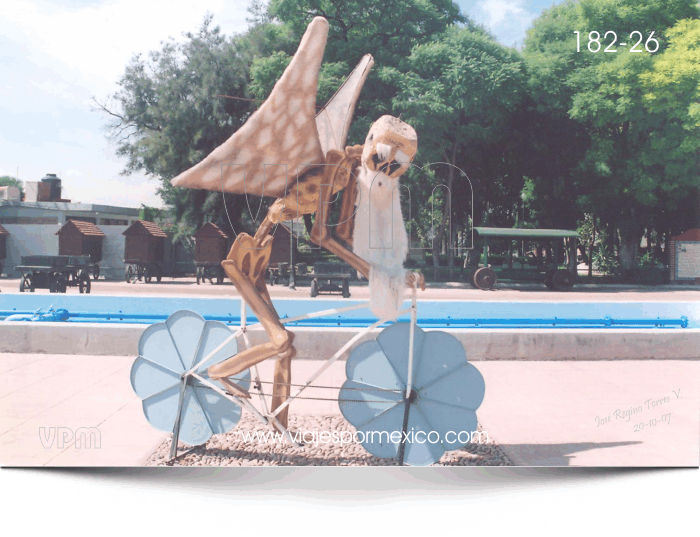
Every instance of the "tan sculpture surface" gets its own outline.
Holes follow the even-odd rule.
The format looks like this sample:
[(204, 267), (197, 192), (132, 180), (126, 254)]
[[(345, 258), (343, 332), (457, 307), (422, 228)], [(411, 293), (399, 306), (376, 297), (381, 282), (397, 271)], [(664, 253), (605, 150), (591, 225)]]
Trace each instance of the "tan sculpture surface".
[[(269, 337), (269, 342), (251, 347), (208, 369), (210, 378), (221, 381), (235, 396), (250, 397), (247, 392), (228, 379), (268, 358), (276, 357), (272, 403), (272, 412), (290, 396), (291, 362), (295, 355), (294, 336), (281, 322), (267, 290), (264, 278), (271, 251), (274, 225), (315, 212), (311, 240), (344, 260), (370, 281), (373, 313), (386, 318), (399, 309), (405, 285), (425, 287), (422, 275), (403, 271), (408, 245), (397, 189), (399, 177), (407, 170), (417, 151), (417, 135), (409, 125), (391, 116), (382, 116), (371, 127), (364, 144), (343, 148), (356, 101), (373, 61), (370, 55), (365, 56), (338, 92), (318, 115), (314, 115), (318, 75), (328, 32), (328, 21), (317, 16), (310, 24), (294, 57), (266, 101), (236, 133), (201, 162), (172, 180), (174, 186), (277, 197), (254, 236), (239, 234), (222, 266), (242, 297), (253, 310)], [(342, 195), (339, 223), (331, 234), (329, 224), (331, 203), (340, 191)], [(282, 425), (287, 426), (288, 406), (276, 417)]]

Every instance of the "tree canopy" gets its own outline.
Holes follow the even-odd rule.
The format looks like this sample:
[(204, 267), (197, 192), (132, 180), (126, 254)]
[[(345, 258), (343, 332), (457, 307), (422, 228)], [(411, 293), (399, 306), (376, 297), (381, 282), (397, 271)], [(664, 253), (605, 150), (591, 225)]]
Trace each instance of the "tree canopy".
[[(618, 231), (622, 268), (632, 268), (642, 235), (655, 219), (665, 231), (675, 227), (669, 219), (680, 199), (697, 195), (698, 154), (689, 147), (686, 117), (692, 96), (671, 102), (653, 89), (654, 81), (663, 79), (669, 90), (674, 88), (666, 66), (672, 61), (683, 74), (684, 83), (692, 85), (692, 63), (697, 61), (697, 45), (692, 51), (692, 39), (679, 43), (700, 13), (694, 0), (663, 1), (659, 0), (582, 0), (570, 1), (546, 11), (529, 32), (524, 53), (528, 68), (531, 90), (536, 107), (552, 122), (561, 121), (564, 133), (584, 129), (586, 136), (579, 139), (586, 144), (582, 157), (569, 170), (566, 181), (574, 194), (579, 210), (599, 216), (603, 223)], [(531, 194), (536, 200), (538, 187), (548, 183), (546, 178), (532, 177), (529, 186)], [(650, 46), (631, 50), (638, 37)], [(628, 46), (614, 45), (613, 31)], [(684, 148), (670, 152), (676, 146)], [(581, 33), (577, 43), (576, 31)]]
[[(126, 67), (119, 90), (109, 102), (98, 105), (111, 118), (106, 129), (127, 163), (124, 174), (140, 170), (161, 181), (159, 192), (184, 237), (208, 220), (230, 229), (252, 231), (254, 226), (242, 196), (173, 188), (169, 180), (201, 160), (240, 127), (268, 95), (291, 58), (310, 20), (317, 15), (329, 20), (329, 36), (319, 80), (318, 104), (326, 103), (364, 53), (371, 53), (376, 60), (357, 105), (348, 143), (362, 143), (370, 124), (384, 113), (399, 116), (416, 128), (420, 142), (416, 165), (444, 163), (410, 170), (403, 181), (411, 190), (413, 237), (432, 246), (434, 263), (449, 241), (446, 224), (450, 216), (454, 234), (476, 225), (605, 228), (601, 236), (618, 249), (623, 268), (632, 268), (643, 233), (659, 248), (664, 238), (698, 224), (700, 147), (700, 11), (695, 0), (570, 0), (543, 11), (530, 29), (522, 52), (502, 45), (482, 27), (467, 19), (452, 0), (396, 0), (383, 4), (368, 0), (270, 0), (269, 5), (253, 0), (249, 29), (240, 35), (224, 36), (210, 16), (182, 41), (167, 40), (160, 50), (135, 56)], [(453, 205), (447, 206), (446, 188), (451, 189)], [(440, 213), (435, 223), (431, 211), (433, 203)]]
[(23, 181), (11, 176), (6, 175), (4, 176), (0, 176), (0, 186), (13, 186), (17, 187), (20, 191), (20, 195), (23, 196), (24, 194), (24, 185)]

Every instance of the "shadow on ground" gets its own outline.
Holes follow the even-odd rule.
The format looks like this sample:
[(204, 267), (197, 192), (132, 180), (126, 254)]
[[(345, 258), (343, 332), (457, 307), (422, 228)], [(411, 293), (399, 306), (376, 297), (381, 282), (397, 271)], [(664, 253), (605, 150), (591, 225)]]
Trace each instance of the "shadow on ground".
[[(548, 444), (500, 444), (501, 448), (516, 465), (521, 466), (569, 466), (574, 454), (595, 449), (604, 449), (639, 444), (643, 443), (639, 441), (629, 441), (625, 442), (599, 442)], [(650, 466), (656, 461), (649, 461)]]

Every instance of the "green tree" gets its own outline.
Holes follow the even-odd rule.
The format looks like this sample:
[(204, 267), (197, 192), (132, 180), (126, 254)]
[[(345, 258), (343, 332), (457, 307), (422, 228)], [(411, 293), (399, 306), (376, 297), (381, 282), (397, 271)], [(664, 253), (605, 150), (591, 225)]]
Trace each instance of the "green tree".
[[(293, 33), (298, 43), (312, 17), (321, 16), (329, 21), (329, 33), (319, 80), (318, 105), (323, 104), (330, 98), (349, 71), (368, 53), (373, 55), (375, 64), (363, 88), (355, 113), (348, 140), (350, 144), (363, 143), (370, 124), (380, 116), (391, 112), (391, 100), (401, 88), (378, 75), (383, 67), (398, 67), (415, 45), (429, 43), (454, 24), (472, 24), (460, 13), (458, 5), (451, 0), (395, 0), (389, 3), (378, 3), (373, 0), (352, 0), (345, 2), (330, 0), (270, 0), (269, 15), (279, 21)], [(268, 69), (269, 76), (263, 81), (257, 72), (253, 73), (254, 87), (259, 88), (258, 97), (265, 98), (286, 65), (280, 62), (276, 70)], [(257, 64), (280, 60), (257, 59)], [(286, 50), (286, 54), (292, 54), (295, 50)]]
[(24, 183), (20, 180), (11, 176), (6, 175), (4, 176), (0, 176), (0, 186), (13, 186), (17, 187), (20, 191), (20, 196), (23, 197), (24, 195)]
[[(671, 42), (679, 36), (670, 29), (683, 19), (697, 19), (700, 13), (695, 0), (675, 0), (671, 2), (659, 0), (583, 0), (567, 2), (544, 12), (528, 33), (525, 55), (530, 75), (530, 84), (536, 108), (550, 118), (565, 121), (567, 116), (587, 133), (579, 139), (586, 144), (583, 158), (562, 177), (577, 196), (580, 209), (596, 215), (617, 233), (622, 269), (633, 269), (638, 246), (645, 229), (674, 212), (674, 202), (669, 192), (692, 190), (694, 178), (683, 171), (697, 167), (697, 153), (685, 150), (669, 161), (668, 148), (679, 141), (682, 127), (678, 122), (684, 103), (674, 102), (681, 110), (665, 107), (646, 96), (655, 64), (666, 55)], [(633, 53), (629, 50), (638, 38), (634, 31), (640, 32), (645, 41), (652, 35), (658, 42), (658, 52)], [(592, 53), (587, 47), (592, 30), (600, 33), (601, 51)], [(619, 39), (614, 53), (603, 52), (612, 41), (612, 35), (604, 36), (609, 31), (614, 31)], [(693, 54), (676, 53), (672, 60), (687, 63)], [(580, 31), (581, 40), (579, 53), (575, 31)], [(534, 183), (547, 184), (541, 177), (533, 177)], [(652, 41), (648, 44), (653, 51), (657, 45)], [(683, 35), (688, 28), (682, 26), (679, 32)], [(568, 131), (575, 132), (577, 126), (571, 125)], [(597, 48), (594, 33), (593, 50)], [(619, 41), (629, 42), (624, 48)], [(685, 100), (686, 113), (690, 104)]]
[(164, 216), (162, 209), (152, 207), (142, 204), (139, 213), (139, 219), (142, 220), (152, 222), (159, 223), (163, 220)]
[(268, 54), (287, 43), (289, 36), (285, 29), (267, 24), (253, 27), (245, 34), (227, 38), (212, 22), (211, 16), (207, 16), (196, 34), (186, 33), (184, 42), (166, 41), (160, 51), (149, 52), (147, 60), (141, 54), (132, 58), (119, 82), (120, 89), (108, 104), (95, 103), (111, 119), (105, 128), (117, 148), (117, 154), (127, 158), (124, 175), (142, 170), (162, 183), (157, 192), (173, 213), (173, 220), (186, 224), (178, 227), (178, 238), (190, 235), (208, 219), (229, 230), (233, 226), (237, 229), (251, 225), (243, 208), (244, 197), (205, 191), (174, 188), (169, 184), (172, 178), (200, 161), (243, 125), (257, 106), (248, 91), (250, 67), (255, 56)]
[[(186, 33), (184, 43), (166, 42), (161, 49), (132, 59), (120, 81), (120, 89), (110, 102), (97, 107), (111, 117), (106, 129), (117, 147), (117, 154), (127, 157), (126, 174), (141, 170), (161, 181), (159, 193), (167, 206), (172, 208), (174, 220), (188, 224), (181, 233), (184, 237), (208, 220), (230, 228), (226, 214), (230, 216), (235, 228), (250, 230), (252, 222), (244, 209), (244, 197), (198, 190), (176, 189), (169, 184), (172, 178), (201, 160), (240, 127), (267, 96), (291, 58), (309, 21), (316, 15), (326, 16), (330, 24), (330, 34), (319, 82), (318, 103), (322, 104), (334, 93), (350, 70), (365, 53), (373, 53), (377, 65), (395, 65), (410, 52), (412, 44), (428, 41), (451, 24), (464, 21), (456, 4), (447, 0), (400, 0), (391, 6), (381, 6), (369, 0), (340, 3), (328, 1), (284, 0), (273, 1), (267, 10), (259, 0), (250, 6), (250, 29), (243, 34), (226, 38), (208, 16), (196, 34)], [(389, 110), (391, 96), (397, 92), (380, 80), (374, 72), (364, 88), (348, 143), (362, 143), (371, 122)]]
[[(430, 166), (431, 174), (415, 168), (407, 179), (412, 196), (430, 200), (443, 210), (433, 223), (432, 202), (418, 207), (418, 223), (424, 237), (432, 242), (434, 268), (438, 267), (438, 255), (442, 245), (448, 216), (452, 217), (453, 235), (455, 229), (467, 229), (472, 210), (478, 223), (483, 221), (490, 207), (511, 205), (508, 199), (519, 194), (523, 178), (508, 166), (512, 159), (505, 155), (511, 143), (510, 121), (524, 94), (525, 76), (523, 63), (518, 53), (497, 43), (493, 37), (480, 28), (453, 26), (432, 42), (415, 46), (399, 68), (382, 67), (379, 77), (402, 88), (392, 102), (392, 112), (399, 113), (419, 131), (420, 163), (447, 163), (448, 166)], [(431, 191), (437, 183), (445, 184), (448, 188)], [(445, 201), (448, 189), (451, 194), (451, 208)], [(474, 208), (469, 202), (474, 187)], [(469, 177), (461, 177), (457, 168), (464, 171)]]
[(667, 31), (668, 46), (664, 52), (654, 57), (651, 69), (640, 76), (643, 92), (642, 99), (648, 113), (664, 119), (657, 126), (654, 137), (650, 141), (648, 150), (643, 156), (644, 167), (659, 170), (665, 179), (658, 191), (663, 212), (655, 216), (660, 229), (676, 234), (700, 225), (700, 20), (687, 19), (680, 21)]

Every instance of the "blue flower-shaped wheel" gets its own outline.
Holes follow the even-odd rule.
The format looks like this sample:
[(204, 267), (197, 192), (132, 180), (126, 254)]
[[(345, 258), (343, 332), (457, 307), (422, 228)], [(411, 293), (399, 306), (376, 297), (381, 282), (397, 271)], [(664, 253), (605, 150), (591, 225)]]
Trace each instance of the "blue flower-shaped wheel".
[[(194, 312), (184, 310), (173, 313), (165, 322), (151, 325), (142, 334), (138, 346), (139, 355), (131, 368), (131, 383), (134, 391), (142, 401), (143, 410), (146, 418), (155, 428), (167, 432), (172, 432), (182, 441), (190, 445), (204, 444), (214, 434), (224, 433), (235, 427), (241, 416), (242, 410), (238, 405), (191, 376), (183, 375), (220, 346), (232, 335), (232, 330), (221, 322), (207, 321)], [(194, 370), (198, 375), (225, 390), (218, 382), (211, 381), (206, 372), (208, 367), (237, 354), (236, 339), (232, 339)], [(248, 370), (231, 379), (247, 391), (250, 385), (250, 374)]]
[[(407, 402), (405, 395), (407, 385), (410, 324), (396, 323), (383, 330), (376, 340), (366, 342), (356, 347), (346, 362), (346, 378), (339, 395), (339, 406), (343, 416), (357, 429), (357, 438), (368, 452), (382, 458), (397, 457), (402, 440), (404, 444), (404, 462), (411, 465), (428, 465), (437, 461), (446, 451), (460, 449), (470, 441), (472, 433), (477, 430), (476, 411), (483, 401), (485, 390), (484, 379), (478, 370), (467, 362), (464, 346), (453, 336), (441, 331), (425, 332), (416, 325), (414, 339), (412, 390)], [(404, 419), (407, 412), (407, 425), (404, 432)]]

